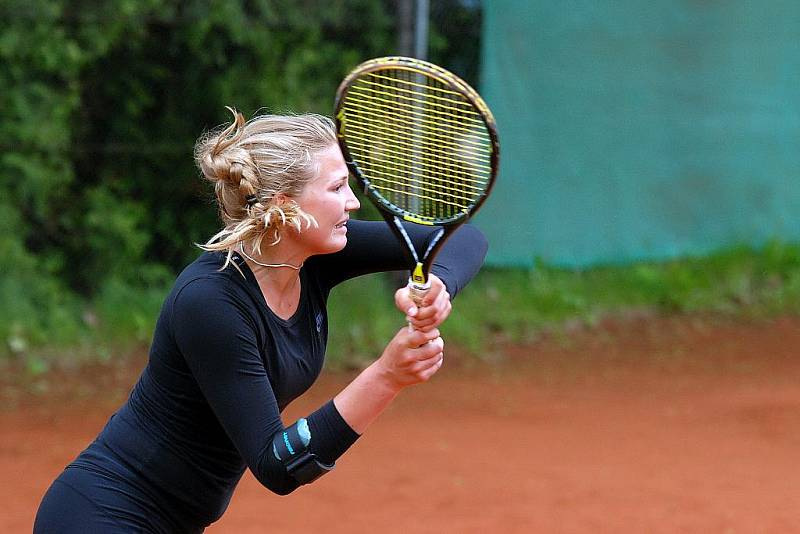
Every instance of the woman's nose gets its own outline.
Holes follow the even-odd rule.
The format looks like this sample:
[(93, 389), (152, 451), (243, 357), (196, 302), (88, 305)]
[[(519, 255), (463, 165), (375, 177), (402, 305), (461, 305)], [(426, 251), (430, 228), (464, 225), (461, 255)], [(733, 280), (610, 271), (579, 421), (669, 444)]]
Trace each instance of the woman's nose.
[(352, 189), (348, 188), (349, 189), (350, 197), (346, 204), (346, 208), (348, 211), (352, 210), (356, 210), (360, 208), (360, 203), (358, 199), (353, 192)]

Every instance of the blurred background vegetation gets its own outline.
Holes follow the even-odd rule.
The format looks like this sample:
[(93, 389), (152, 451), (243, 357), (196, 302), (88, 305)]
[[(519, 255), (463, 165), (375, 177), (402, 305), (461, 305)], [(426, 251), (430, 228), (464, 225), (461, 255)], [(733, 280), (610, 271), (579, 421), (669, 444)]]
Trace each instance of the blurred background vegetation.
[[(227, 121), (227, 104), (246, 113), (308, 111), (330, 114), (336, 86), (351, 68), (367, 58), (397, 53), (400, 2), (365, 0), (302, 1), (290, 0), (232, 1), (111, 0), (99, 2), (54, 0), (11, 0), (0, 3), (0, 126), (2, 194), (0, 198), (0, 333), (2, 356), (76, 352), (113, 354), (111, 347), (148, 341), (164, 292), (178, 271), (199, 253), (192, 243), (204, 242), (219, 226), (209, 189), (199, 179), (192, 157), (193, 144), (202, 132)], [(430, 60), (448, 64), (473, 82), (477, 72), (481, 12), (474, 2), (443, 1), (431, 8)]]
[[(312, 111), (329, 114), (336, 85), (353, 66), (367, 58), (398, 53), (398, 7), (402, 2), (365, 0), (293, 1), (107, 0), (102, 2), (54, 0), (5, 0), (0, 7), (0, 139), (0, 359), (22, 359), (36, 373), (59, 359), (109, 358), (147, 347), (163, 296), (179, 270), (200, 252), (192, 244), (205, 241), (219, 226), (210, 191), (199, 179), (192, 158), (193, 143), (201, 133), (227, 120), (226, 104), (251, 115), (257, 112)], [(800, 248), (774, 242), (763, 249), (734, 249), (711, 257), (577, 271), (558, 270), (541, 264), (529, 270), (487, 269), (459, 300), (447, 330), (477, 355), (494, 339), (525, 341), (537, 331), (575, 319), (591, 323), (605, 314), (639, 308), (670, 312), (701, 311), (767, 314), (800, 311)], [(401, 320), (391, 308), (391, 289), (385, 278), (373, 277), (366, 283), (344, 285), (332, 302), (330, 357), (339, 365), (354, 365), (379, 351)], [(473, 84), (478, 84), (481, 13), (479, 1), (442, 0), (431, 3), (429, 59), (452, 69)]]

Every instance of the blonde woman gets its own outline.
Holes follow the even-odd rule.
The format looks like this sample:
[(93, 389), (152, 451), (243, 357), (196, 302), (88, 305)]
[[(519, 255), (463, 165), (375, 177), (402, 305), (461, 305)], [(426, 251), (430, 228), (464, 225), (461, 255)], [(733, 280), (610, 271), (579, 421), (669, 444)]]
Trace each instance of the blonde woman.
[[(232, 125), (202, 137), (196, 145), (196, 160), (204, 178), (213, 184), (224, 228), (202, 247), (205, 251), (179, 275), (162, 308), (154, 334), (149, 361), (127, 402), (115, 413), (95, 441), (64, 470), (45, 494), (34, 525), (34, 532), (199, 532), (222, 516), (244, 471), (247, 467), (265, 487), (283, 496), (327, 473), (339, 458), (404, 388), (430, 379), (443, 365), (443, 342), (437, 328), (451, 312), (450, 298), (477, 273), (487, 249), (483, 236), (471, 226), (462, 227), (446, 244), (432, 270), (432, 290), (418, 309), (404, 288), (396, 292), (395, 303), (415, 327), (413, 331), (401, 325), (380, 356), (328, 403), (285, 428), (280, 411), (310, 387), (322, 369), (328, 331), (326, 303), (330, 289), (342, 281), (366, 273), (404, 268), (404, 255), (385, 223), (350, 220), (350, 214), (360, 206), (349, 186), (347, 168), (337, 145), (332, 121), (319, 115), (259, 116), (247, 122), (234, 110)], [(413, 240), (422, 245), (434, 232), (417, 226), (407, 228)]]

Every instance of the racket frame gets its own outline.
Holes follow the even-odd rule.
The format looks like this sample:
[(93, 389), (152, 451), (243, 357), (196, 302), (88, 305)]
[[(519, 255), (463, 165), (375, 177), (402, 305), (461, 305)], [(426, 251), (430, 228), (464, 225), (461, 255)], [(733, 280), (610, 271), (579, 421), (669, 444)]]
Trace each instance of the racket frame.
[[(388, 56), (367, 61), (357, 66), (341, 83), (336, 92), (334, 113), (338, 143), (350, 172), (356, 179), (367, 198), (376, 206), (394, 234), (403, 244), (412, 273), (410, 280), (412, 292), (420, 300), (429, 286), (428, 275), (435, 256), (449, 236), (462, 224), (475, 214), (485, 201), (493, 188), (499, 165), (499, 144), (495, 119), (488, 107), (478, 93), (459, 77), (440, 67), (428, 62), (400, 56)], [(370, 182), (359, 167), (347, 146), (345, 104), (349, 89), (360, 77), (383, 70), (403, 70), (431, 77), (451, 89), (459, 93), (477, 109), (490, 139), (490, 174), (485, 188), (470, 206), (447, 218), (424, 217), (401, 208), (384, 198)], [(422, 225), (441, 227), (429, 243), (424, 253), (419, 255), (400, 220)]]

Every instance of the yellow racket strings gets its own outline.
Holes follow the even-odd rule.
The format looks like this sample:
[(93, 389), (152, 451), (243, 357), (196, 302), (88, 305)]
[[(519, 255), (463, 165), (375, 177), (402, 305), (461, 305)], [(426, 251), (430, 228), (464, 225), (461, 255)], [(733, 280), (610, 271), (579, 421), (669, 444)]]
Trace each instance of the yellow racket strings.
[(491, 177), (491, 137), (481, 115), (469, 99), (439, 79), (407, 68), (386, 68), (363, 75), (350, 86), (344, 103), (346, 140), (350, 154), (364, 175), (381, 196), (399, 208), (424, 220), (447, 220), (471, 208), (483, 196)]

